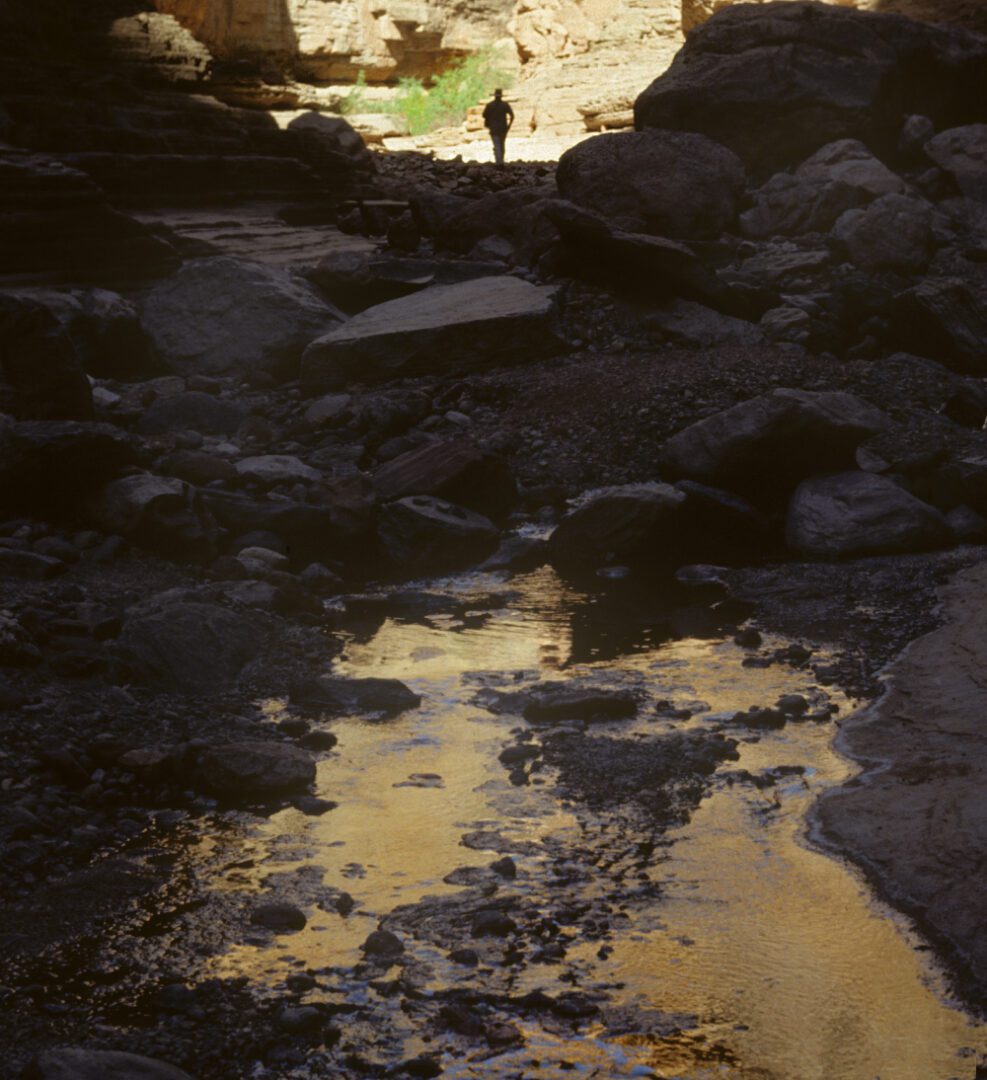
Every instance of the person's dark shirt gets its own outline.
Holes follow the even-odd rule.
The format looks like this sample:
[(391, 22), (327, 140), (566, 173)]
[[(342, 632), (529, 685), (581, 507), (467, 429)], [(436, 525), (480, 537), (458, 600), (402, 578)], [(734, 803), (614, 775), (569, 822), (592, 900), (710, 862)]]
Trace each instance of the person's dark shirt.
[(505, 134), (508, 130), (508, 116), (513, 120), (514, 114), (510, 105), (502, 100), (494, 99), (485, 106), (483, 113), (484, 124), (493, 134)]

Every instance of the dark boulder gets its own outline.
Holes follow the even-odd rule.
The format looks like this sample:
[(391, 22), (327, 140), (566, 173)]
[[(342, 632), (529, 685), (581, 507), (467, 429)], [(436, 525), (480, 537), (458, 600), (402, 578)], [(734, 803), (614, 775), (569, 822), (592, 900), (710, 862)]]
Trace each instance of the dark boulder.
[(555, 177), (562, 197), (584, 208), (598, 213), (625, 231), (688, 239), (716, 238), (734, 222), (745, 179), (743, 164), (733, 152), (702, 135), (687, 132), (650, 130), (642, 132), (610, 133), (590, 138), (562, 154)]
[(669, 69), (636, 98), (635, 122), (638, 129), (660, 128), (700, 132), (734, 150), (752, 170), (762, 174), (799, 162), (817, 148), (842, 138), (858, 138), (881, 157), (894, 154), (903, 117), (917, 113), (930, 118), (938, 129), (987, 117), (987, 101), (981, 91), (987, 52), (987, 40), (963, 30), (914, 22), (902, 16), (859, 11), (810, 1), (729, 6), (691, 33)]
[(789, 492), (798, 480), (813, 473), (853, 465), (856, 447), (864, 440), (890, 427), (890, 421), (881, 411), (850, 394), (839, 392), (815, 392), (784, 388), (756, 397), (692, 424), (667, 440), (662, 450), (662, 461), (669, 473), (747, 494), (759, 502), (780, 492)]
[(497, 547), (500, 534), (490, 520), (475, 512), (431, 496), (411, 496), (384, 505), (379, 512), (378, 533), (381, 546), (388, 559), (396, 566), (407, 572), (423, 572), (467, 566), (482, 560)]
[(922, 550), (944, 545), (953, 538), (949, 528), (939, 511), (918, 499), (888, 478), (861, 472), (849, 472), (810, 478), (798, 486), (789, 505), (786, 532), (787, 545), (803, 554), (831, 557), (851, 557)]
[(397, 679), (372, 678), (347, 678), (322, 676), (291, 687), (291, 699), (293, 703), (308, 708), (337, 715), (352, 715), (362, 713), (377, 713), (392, 717), (421, 705), (421, 697)]
[(93, 1050), (84, 1048), (64, 1048), (42, 1052), (36, 1057), (21, 1074), (21, 1080), (192, 1080), (189, 1074), (164, 1062), (138, 1055), (116, 1051)]
[(234, 800), (263, 800), (305, 790), (316, 778), (315, 760), (305, 751), (290, 744), (248, 740), (244, 741), (209, 745), (198, 752), (193, 771), (193, 782), (199, 787), (213, 794)]
[(118, 642), (119, 649), (134, 672), (142, 681), (166, 691), (193, 694), (208, 694), (221, 692), (234, 686), (245, 666), (258, 655), (263, 645), (265, 624), (254, 614), (235, 612), (215, 604), (166, 598), (158, 602), (153, 600), (131, 614), (124, 623)]

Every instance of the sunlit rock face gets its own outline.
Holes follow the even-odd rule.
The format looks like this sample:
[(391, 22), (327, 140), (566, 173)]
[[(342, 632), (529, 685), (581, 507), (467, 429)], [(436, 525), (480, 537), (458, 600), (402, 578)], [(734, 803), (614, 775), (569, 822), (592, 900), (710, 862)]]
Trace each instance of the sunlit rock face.
[(219, 57), (230, 58), (263, 56), (300, 61), (309, 76), (322, 80), (349, 80), (361, 72), (372, 82), (412, 75), (427, 76), (447, 66), (451, 59), (508, 39), (508, 22), (514, 9), (514, 0), (473, 0), (469, 3), (443, 3), (438, 0), (384, 0), (380, 4), (364, 0), (211, 0), (155, 0), (158, 11), (172, 14)]

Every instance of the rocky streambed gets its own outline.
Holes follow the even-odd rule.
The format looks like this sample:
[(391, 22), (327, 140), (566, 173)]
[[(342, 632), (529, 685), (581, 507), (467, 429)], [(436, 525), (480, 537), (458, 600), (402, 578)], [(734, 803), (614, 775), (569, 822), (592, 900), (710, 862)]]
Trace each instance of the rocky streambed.
[[(846, 783), (858, 769), (832, 745), (858, 703), (838, 687), (865, 635), (847, 626), (844, 647), (794, 634), (805, 579), (787, 578), (786, 617), (771, 609), (771, 571), (738, 572), (731, 590), (635, 574), (573, 583), (547, 570), (472, 574), (344, 597), (332, 605), (341, 650), (318, 681), (265, 697), (261, 675), (249, 722), (254, 746), (275, 733), (319, 751), (310, 794), (259, 799), (256, 772), (244, 771), (225, 794), (195, 791), (203, 773), (146, 751), (123, 811), (108, 808), (102, 856), (77, 873), (56, 872), (7, 908), (4, 1038), (14, 1056), (46, 1044), (88, 1044), (90, 1069), (110, 1068), (115, 1050), (173, 1063), (197, 1077), (452, 1076), (858, 1077), (972, 1078), (987, 1047), (987, 1029), (962, 1010), (915, 929), (880, 903), (857, 871), (814, 846), (806, 818), (819, 796)], [(955, 557), (878, 561), (867, 573), (872, 617), (903, 610), (894, 593), (905, 579), (915, 584), (911, 632), (927, 617), (921, 589), (959, 565)], [(743, 592), (754, 587), (763, 595), (763, 616), (753, 625)], [(48, 794), (36, 811), (65, 812)], [(198, 720), (198, 731), (222, 728), (215, 716)], [(110, 769), (103, 794), (125, 778)], [(65, 1062), (50, 1053), (40, 1074)]]

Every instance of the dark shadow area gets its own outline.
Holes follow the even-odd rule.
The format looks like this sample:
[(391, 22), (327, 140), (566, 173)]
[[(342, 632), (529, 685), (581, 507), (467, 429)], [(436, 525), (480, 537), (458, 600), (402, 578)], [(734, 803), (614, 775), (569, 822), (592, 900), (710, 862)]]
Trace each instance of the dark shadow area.
[(903, 15), (915, 19), (939, 24), (956, 26), (987, 35), (987, 7), (979, 0), (878, 0), (875, 9), (881, 12)]

